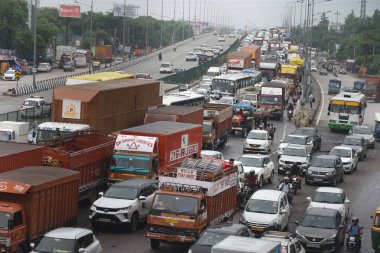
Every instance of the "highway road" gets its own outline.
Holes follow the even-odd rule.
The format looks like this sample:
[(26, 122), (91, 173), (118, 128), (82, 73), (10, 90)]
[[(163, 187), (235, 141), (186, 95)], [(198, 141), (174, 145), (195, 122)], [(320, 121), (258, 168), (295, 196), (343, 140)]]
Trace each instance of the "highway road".
[[(217, 36), (210, 34), (196, 36), (194, 40), (188, 40), (185, 44), (177, 46), (176, 52), (173, 52), (173, 50), (163, 53), (163, 57), (162, 61), (170, 61), (174, 66), (174, 68), (179, 68), (188, 69), (197, 66), (198, 62), (186, 62), (185, 59), (187, 52), (193, 51), (195, 47), (204, 44), (211, 46), (218, 44)], [(1, 95), (10, 88), (16, 88), (17, 82), (13, 81), (6, 81), (0, 80), (0, 114), (20, 109), (21, 105), (26, 98), (31, 96), (32, 94), (16, 97), (12, 97)], [(124, 70), (128, 73), (148, 73), (155, 79), (159, 79), (169, 74), (160, 74), (159, 69), (160, 63), (157, 56), (154, 58), (128, 68)], [(56, 77), (65, 76), (70, 74), (70, 72), (63, 72), (63, 70), (55, 69), (51, 72), (45, 73), (38, 73), (36, 76), (36, 81), (44, 80)], [(52, 102), (52, 90), (47, 90), (49, 91), (38, 92), (33, 95), (43, 96), (48, 102)], [(22, 77), (18, 83), (19, 86), (32, 83), (32, 75), (28, 75)], [(226, 42), (220, 42), (225, 50), (236, 40), (231, 38), (226, 38)], [(87, 71), (87, 69), (79, 69), (77, 68), (74, 73), (78, 73)]]

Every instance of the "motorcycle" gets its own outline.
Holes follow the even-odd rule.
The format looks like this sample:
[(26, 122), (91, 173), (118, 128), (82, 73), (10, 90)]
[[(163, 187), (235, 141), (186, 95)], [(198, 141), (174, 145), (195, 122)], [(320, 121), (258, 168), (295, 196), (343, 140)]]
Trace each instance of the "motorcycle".
[(334, 73), (335, 78), (336, 77), (338, 77), (338, 72), (336, 70)]
[(348, 253), (349, 252), (359, 252), (360, 248), (360, 236), (358, 234), (354, 233), (350, 233), (348, 238), (347, 241), (347, 245), (346, 245)]
[(248, 182), (244, 182), (244, 184), (242, 190), (239, 194), (240, 194), (240, 200), (238, 205), (240, 209), (245, 209), (246, 206), (249, 200), (252, 195), (256, 190), (256, 188), (257, 182), (256, 182), (254, 187), (251, 187)]
[(293, 116), (293, 110), (292, 109), (288, 109), (287, 113), (288, 119), (289, 120), (291, 120)]
[(296, 195), (298, 190), (300, 190), (300, 186), (302, 181), (300, 180), (302, 180), (300, 176), (294, 176), (290, 178), (292, 179), (291, 182), (293, 187), (294, 193), (294, 195)]

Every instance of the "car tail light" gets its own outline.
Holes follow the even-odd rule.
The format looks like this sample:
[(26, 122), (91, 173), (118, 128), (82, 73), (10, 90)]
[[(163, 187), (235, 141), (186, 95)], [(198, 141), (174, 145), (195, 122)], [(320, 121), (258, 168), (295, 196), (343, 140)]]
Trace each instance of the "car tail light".
[(281, 253), (288, 253), (288, 251), (286, 246), (282, 246), (281, 251)]

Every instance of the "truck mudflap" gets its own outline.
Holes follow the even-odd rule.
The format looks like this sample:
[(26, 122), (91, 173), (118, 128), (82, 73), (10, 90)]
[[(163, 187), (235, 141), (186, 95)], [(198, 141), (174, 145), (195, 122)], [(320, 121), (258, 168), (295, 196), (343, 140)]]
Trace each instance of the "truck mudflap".
[[(175, 235), (169, 234), (152, 232), (148, 231), (146, 234), (147, 237), (151, 239), (155, 239), (161, 241), (169, 243), (193, 243), (198, 239), (194, 236)], [(175, 228), (172, 229), (175, 230), (179, 230), (181, 229)]]

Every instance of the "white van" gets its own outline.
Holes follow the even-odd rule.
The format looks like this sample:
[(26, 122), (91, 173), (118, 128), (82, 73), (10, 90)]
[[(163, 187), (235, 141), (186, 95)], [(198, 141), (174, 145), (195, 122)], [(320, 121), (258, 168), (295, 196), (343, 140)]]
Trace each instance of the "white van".
[(205, 76), (209, 76), (213, 78), (213, 77), (222, 75), (221, 69), (218, 67), (210, 67), (207, 72)]

